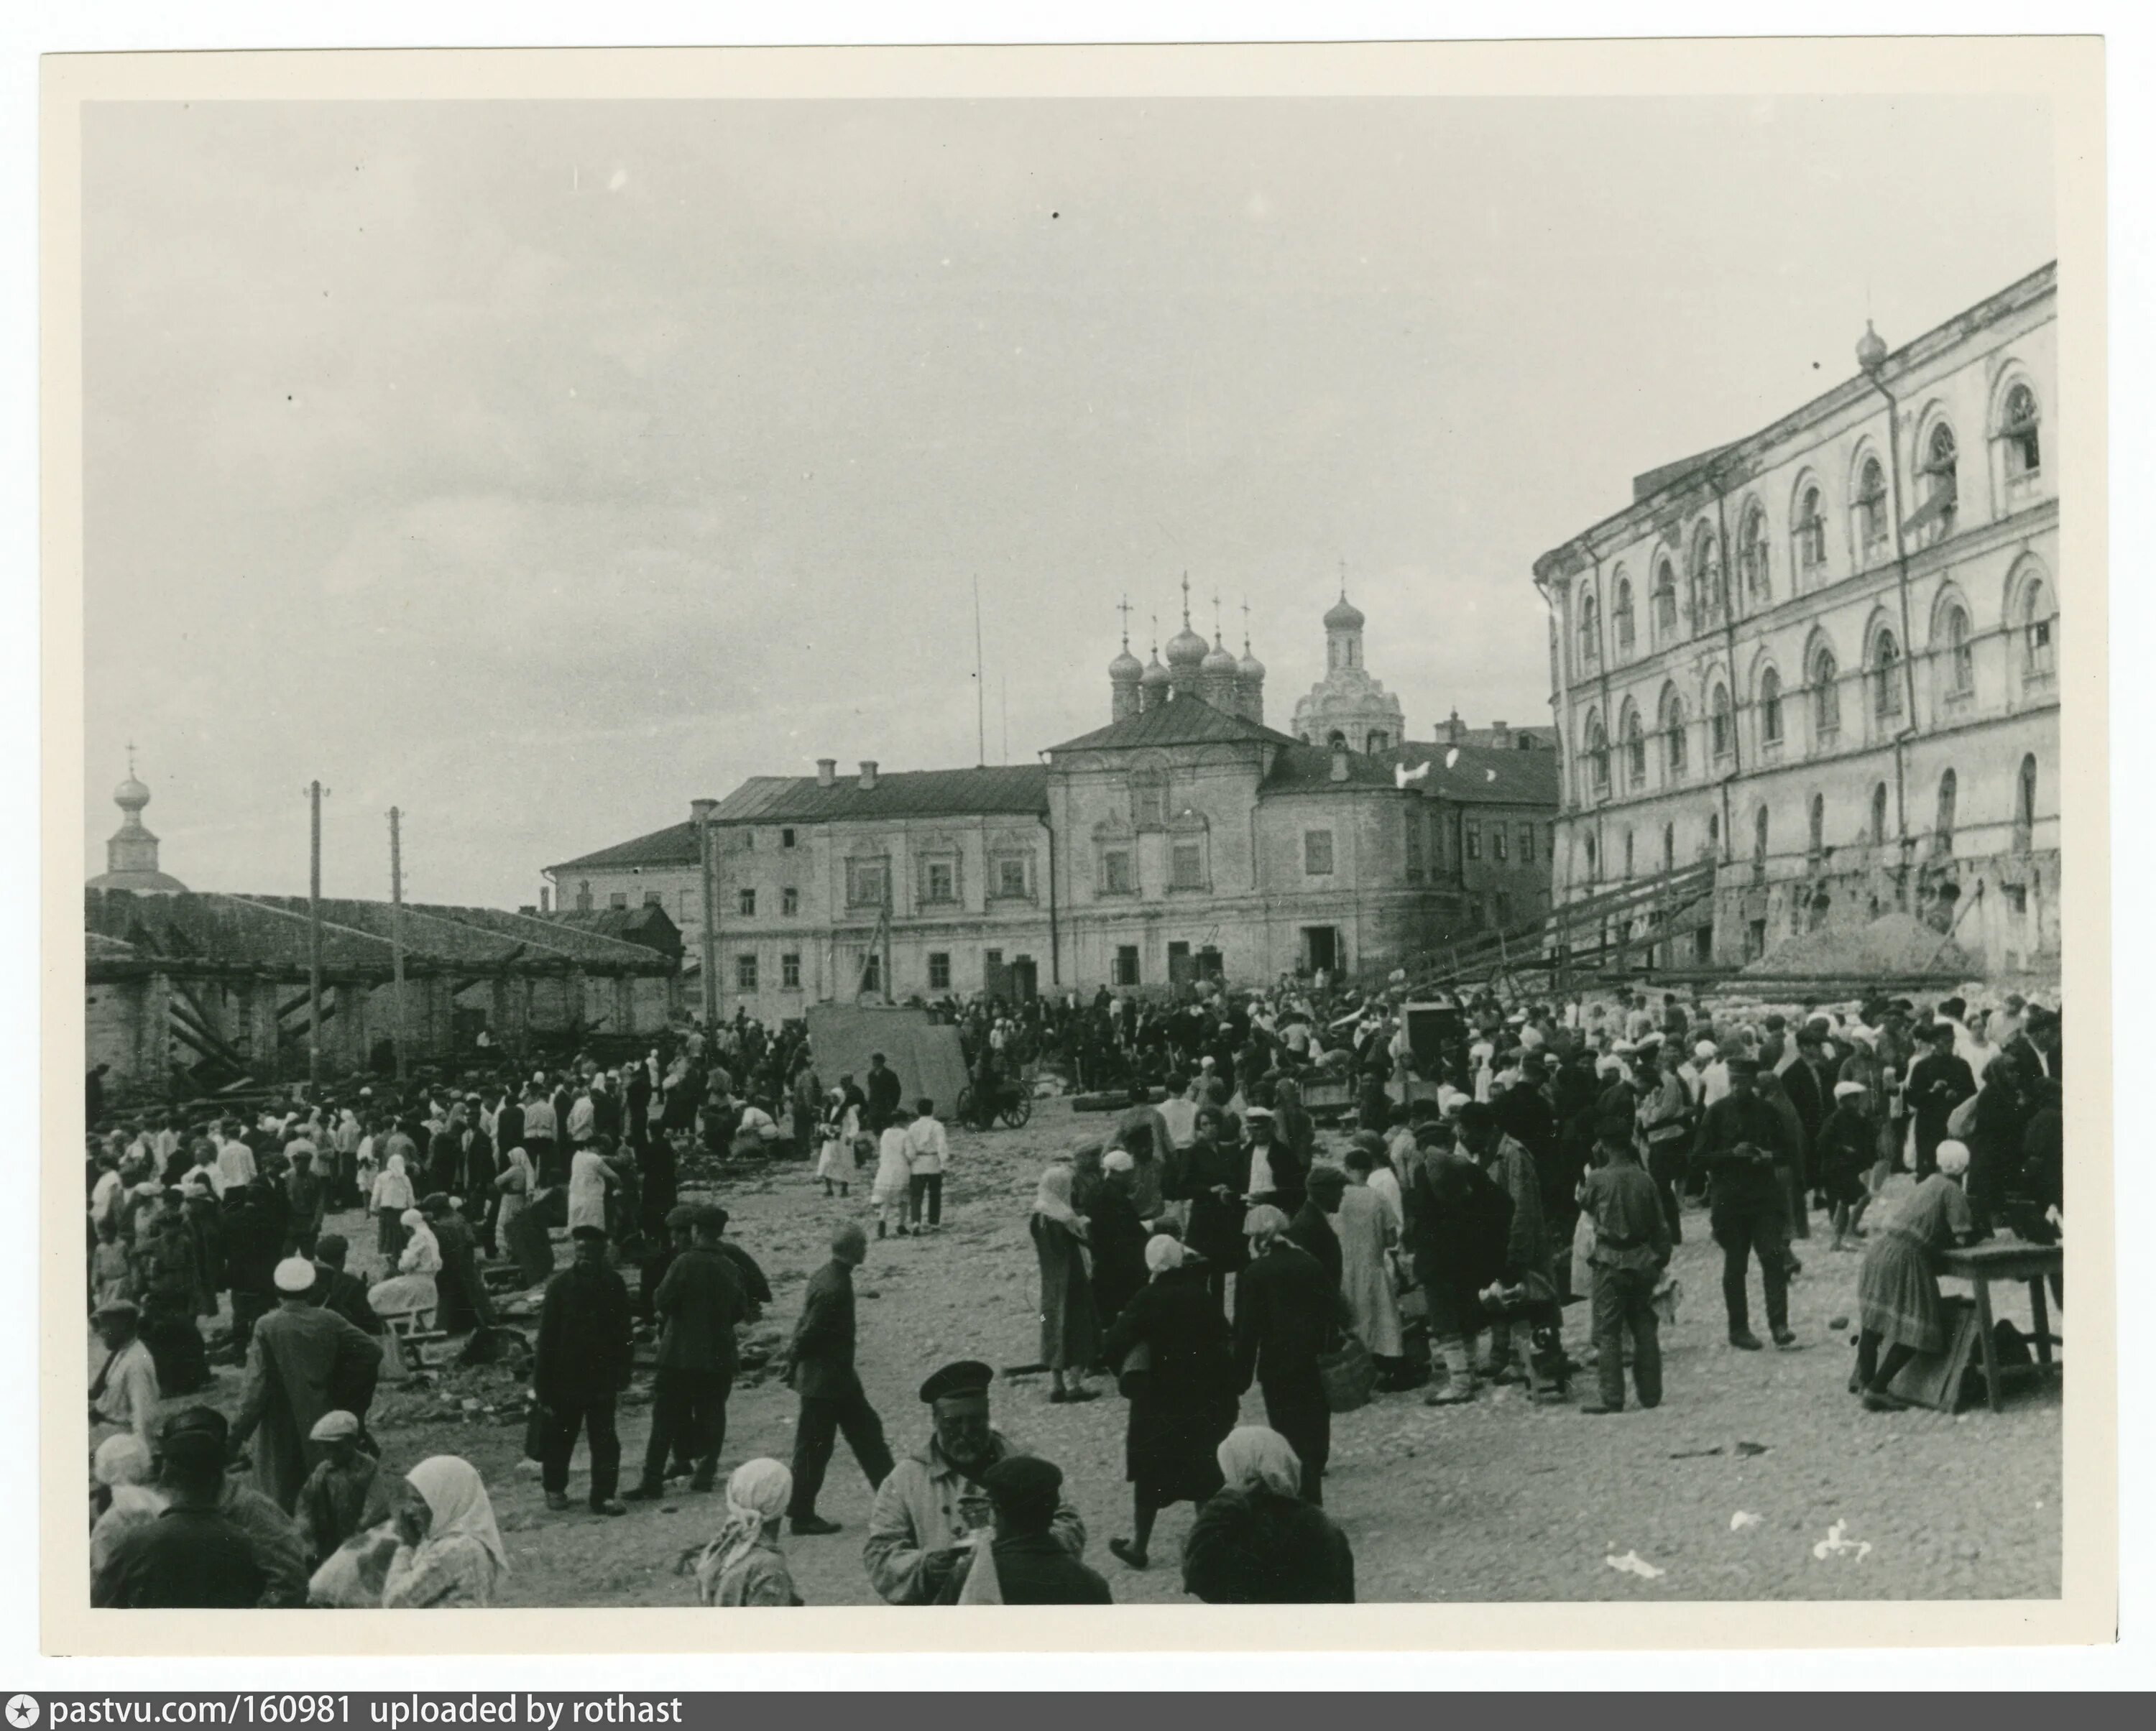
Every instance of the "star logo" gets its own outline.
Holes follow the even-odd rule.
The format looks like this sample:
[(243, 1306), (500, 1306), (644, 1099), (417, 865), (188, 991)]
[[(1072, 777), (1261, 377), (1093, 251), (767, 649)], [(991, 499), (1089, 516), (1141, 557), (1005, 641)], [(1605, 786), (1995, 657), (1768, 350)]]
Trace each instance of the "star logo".
[(17, 1693), (9, 1699), (5, 1709), (8, 1723), (17, 1731), (28, 1731), (37, 1723), (41, 1715), (40, 1705), (35, 1698), (25, 1693)]

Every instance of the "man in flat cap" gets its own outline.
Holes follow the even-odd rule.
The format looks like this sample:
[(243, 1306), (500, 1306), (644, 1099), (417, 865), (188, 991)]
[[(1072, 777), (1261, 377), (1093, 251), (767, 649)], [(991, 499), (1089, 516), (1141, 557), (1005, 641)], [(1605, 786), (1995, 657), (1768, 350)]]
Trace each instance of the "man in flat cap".
[(626, 1283), (608, 1262), (605, 1228), (585, 1223), (572, 1230), (573, 1262), (550, 1280), (544, 1297), (535, 1351), (532, 1390), (545, 1414), (541, 1477), (548, 1509), (566, 1512), (568, 1465), (580, 1431), (588, 1437), (590, 1456), (589, 1507), (595, 1514), (625, 1514), (626, 1507), (617, 1497), (621, 1449), (616, 1424), (616, 1402), (631, 1379), (634, 1326)]
[(323, 1457), (321, 1447), (309, 1436), (316, 1421), (330, 1410), (342, 1409), (362, 1416), (372, 1400), (383, 1357), (383, 1347), (341, 1316), (314, 1303), (316, 1266), (308, 1257), (295, 1255), (277, 1262), (272, 1275), (279, 1305), (257, 1324), (249, 1344), (245, 1380), (230, 1440), (235, 1452), (253, 1438), (257, 1486), (286, 1514), (291, 1514), (307, 1476)]
[(168, 1503), (158, 1518), (131, 1529), (120, 1539), (92, 1582), (91, 1604), (100, 1608), (252, 1609), (264, 1603), (270, 1583), (245, 1530), (220, 1508), (228, 1440), (223, 1420), (210, 1408), (197, 1408), (167, 1420), (159, 1437), (159, 1486)]
[(644, 1499), (659, 1493), (669, 1450), (680, 1448), (696, 1461), (690, 1487), (698, 1492), (712, 1490), (726, 1424), (726, 1406), (738, 1363), (734, 1329), (749, 1313), (742, 1279), (721, 1243), (726, 1211), (712, 1204), (701, 1204), (691, 1214), (691, 1243), (675, 1257), (654, 1294), (654, 1307), (661, 1328), (653, 1401), (653, 1425), (636, 1496)]
[[(956, 1574), (944, 1591), (944, 1602), (974, 1602), (985, 1597), (1004, 1605), (1109, 1604), (1113, 1597), (1104, 1579), (1070, 1553), (1054, 1531), (1065, 1477), (1058, 1466), (1036, 1457), (1014, 1454), (988, 1469), (980, 1479), (991, 1506), (994, 1538), (987, 1552), (975, 1550), (967, 1569)], [(967, 1590), (971, 1570), (993, 1567), (995, 1579), (993, 1595)]]
[(134, 1300), (124, 1297), (108, 1299), (98, 1306), (93, 1323), (105, 1351), (105, 1360), (92, 1379), (89, 1392), (90, 1442), (93, 1447), (110, 1436), (129, 1431), (153, 1452), (161, 1397), (153, 1358), (139, 1336), (140, 1310)]
[(317, 1566), (349, 1538), (386, 1521), (393, 1513), (388, 1481), (381, 1472), (379, 1458), (362, 1447), (362, 1431), (356, 1414), (333, 1409), (316, 1421), (310, 1432), (310, 1440), (321, 1446), (325, 1456), (303, 1485), (295, 1514), (312, 1565)]
[(1725, 1254), (1722, 1280), (1730, 1344), (1742, 1350), (1759, 1351), (1763, 1344), (1749, 1328), (1746, 1265), (1755, 1252), (1759, 1262), (1770, 1332), (1776, 1344), (1787, 1349), (1796, 1344), (1787, 1318), (1788, 1221), (1784, 1171), (1794, 1170), (1799, 1155), (1783, 1116), (1756, 1092), (1758, 1061), (1741, 1055), (1728, 1060), (1730, 1092), (1702, 1113), (1693, 1150), (1694, 1166), (1709, 1175), (1711, 1232)]
[[(881, 1484), (875, 1503), (864, 1559), (872, 1585), (886, 1602), (900, 1606), (936, 1603), (971, 1552), (971, 1538), (992, 1520), (992, 1506), (982, 1478), (997, 1463), (1026, 1452), (992, 1428), (988, 1388), (994, 1372), (983, 1362), (960, 1361), (941, 1367), (921, 1385), (920, 1399), (931, 1408), (933, 1428), (930, 1440), (918, 1452), (898, 1462)], [(1060, 1496), (1049, 1524), (1054, 1538), (1074, 1557), (1082, 1555), (1086, 1537), (1083, 1520), (1067, 1497)]]

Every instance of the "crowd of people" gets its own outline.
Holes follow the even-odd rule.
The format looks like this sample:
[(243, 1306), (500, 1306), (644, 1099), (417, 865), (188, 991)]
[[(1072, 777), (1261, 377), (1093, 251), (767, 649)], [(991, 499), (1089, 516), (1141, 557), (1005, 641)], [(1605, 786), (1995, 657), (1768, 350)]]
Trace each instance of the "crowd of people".
[[(1751, 1352), (1753, 1264), (1773, 1345), (1795, 1348), (1786, 1298), (1818, 1211), (1833, 1252), (1862, 1252), (1853, 1395), (1881, 1411), (1910, 1359), (1941, 1346), (1938, 1252), (2001, 1229), (2049, 1242), (2062, 1226), (2060, 1015), (2011, 996), (1988, 1010), (1877, 996), (1835, 1009), (1709, 1011), (1676, 999), (1505, 1006), (1490, 992), (1445, 1002), (1414, 1042), (1398, 1001), (1288, 981), (1270, 992), (950, 1006), (975, 1087), (1062, 1063), (1076, 1085), (1127, 1088), (1134, 1104), (1041, 1173), (1027, 1223), (1039, 1265), (1040, 1358), (1051, 1403), (1125, 1397), (1131, 1530), (1107, 1547), (1126, 1570), (1147, 1570), (1162, 1511), (1194, 1505), (1181, 1561), (1185, 1590), (1216, 1603), (1353, 1599), (1353, 1557), (1322, 1507), (1333, 1418), (1380, 1391), (1419, 1390), (1433, 1407), (1475, 1401), (1485, 1383), (1521, 1383), (1540, 1405), (1571, 1399), (1564, 1309), (1587, 1304), (1594, 1414), (1665, 1399), (1659, 1339), (1673, 1248), (1701, 1214), (1721, 1253), (1728, 1345)], [(827, 1088), (802, 1029), (739, 1020), (609, 1070), (596, 1062), (401, 1091), (384, 1083), (252, 1117), (157, 1113), (99, 1127), (90, 1146), (87, 1286), (104, 1358), (90, 1385), (94, 1596), (110, 1605), (487, 1605), (508, 1568), (484, 1482), (468, 1462), (438, 1456), (390, 1477), (366, 1422), (377, 1380), (415, 1329), (456, 1337), (498, 1328), (505, 1288), (533, 1299), (531, 1452), (550, 1511), (567, 1511), (572, 1457), (585, 1450), (589, 1509), (617, 1517), (677, 1479), (717, 1493), (740, 1330), (773, 1302), (770, 1284), (716, 1203), (681, 1196), (682, 1163), (797, 1154), (827, 1197), (867, 1182), (866, 1215), (843, 1219), (806, 1291), (781, 1367), (800, 1401), (791, 1463), (752, 1459), (726, 1477), (718, 1534), (680, 1559), (706, 1605), (799, 1604), (785, 1544), (838, 1532), (817, 1504), (841, 1436), (875, 1494), (863, 1564), (888, 1603), (1106, 1602), (1061, 1471), (990, 1425), (990, 1367), (963, 1360), (927, 1379), (928, 1437), (897, 1460), (856, 1370), (854, 1274), (876, 1239), (937, 1232), (951, 1143), (932, 1099), (913, 1098), (881, 1056)], [(624, 1493), (616, 1406), (634, 1375), (641, 1334), (654, 1361), (651, 1433)], [(371, 1282), (326, 1216), (359, 1210), (376, 1226)], [(204, 1400), (213, 1353), (244, 1367), (234, 1415)], [(1266, 1424), (1238, 1426), (1254, 1387)]]

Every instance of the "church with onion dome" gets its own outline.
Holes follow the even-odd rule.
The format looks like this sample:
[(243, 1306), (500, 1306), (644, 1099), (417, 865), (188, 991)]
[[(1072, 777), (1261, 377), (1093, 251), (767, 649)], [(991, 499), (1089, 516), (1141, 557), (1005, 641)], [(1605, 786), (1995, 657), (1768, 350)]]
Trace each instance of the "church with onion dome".
[(141, 815), (151, 799), (150, 790), (136, 775), (131, 746), (127, 776), (115, 790), (114, 801), (123, 814), (120, 828), (107, 842), (107, 870), (89, 879), (87, 887), (95, 889), (124, 889), (142, 894), (184, 894), (187, 885), (159, 868), (159, 838), (145, 826)]

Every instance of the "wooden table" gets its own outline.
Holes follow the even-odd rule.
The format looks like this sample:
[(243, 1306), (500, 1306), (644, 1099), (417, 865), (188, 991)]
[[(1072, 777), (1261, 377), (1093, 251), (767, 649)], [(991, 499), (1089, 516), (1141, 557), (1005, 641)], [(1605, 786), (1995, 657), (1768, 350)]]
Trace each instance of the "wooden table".
[(2046, 1288), (2046, 1277), (2062, 1273), (2062, 1247), (2009, 1239), (1989, 1241), (1942, 1252), (1938, 1263), (1941, 1274), (1969, 1280), (1974, 1287), (1981, 1351), (1990, 1411), (2001, 1411), (1999, 1367), (1997, 1360), (1989, 1283), (1995, 1280), (2025, 1281), (2030, 1292), (2033, 1330), (2040, 1377), (2048, 1380), (2055, 1372)]

